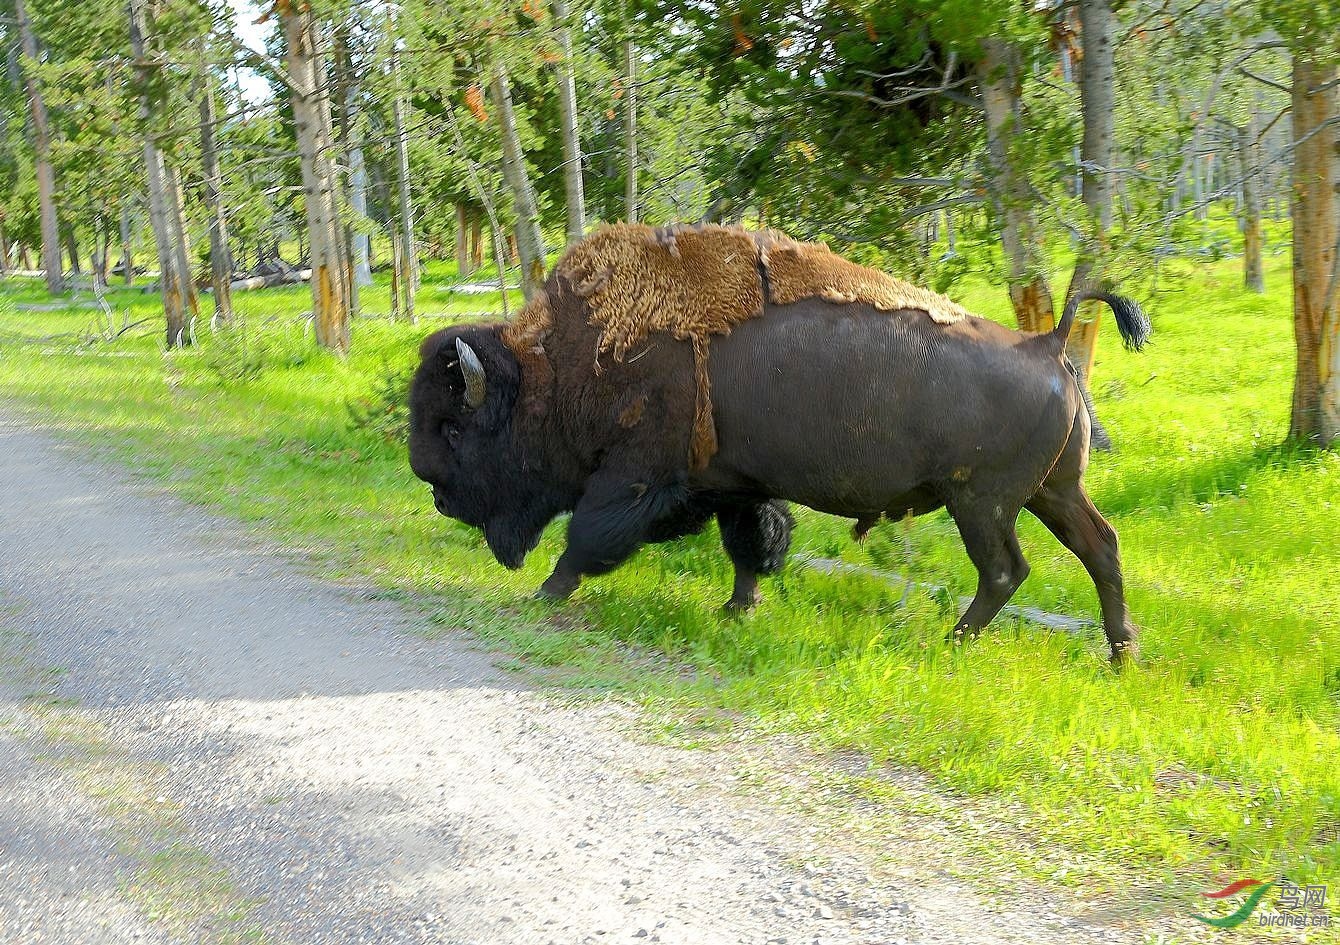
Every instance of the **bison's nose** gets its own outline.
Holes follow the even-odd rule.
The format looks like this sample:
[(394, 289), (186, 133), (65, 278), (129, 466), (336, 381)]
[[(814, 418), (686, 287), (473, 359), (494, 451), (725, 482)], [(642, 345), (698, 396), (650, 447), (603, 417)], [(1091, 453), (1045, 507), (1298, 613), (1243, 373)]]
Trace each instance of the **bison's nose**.
[(436, 492), (434, 492), (433, 500), (436, 510), (443, 515), (448, 515), (446, 503), (440, 495)]

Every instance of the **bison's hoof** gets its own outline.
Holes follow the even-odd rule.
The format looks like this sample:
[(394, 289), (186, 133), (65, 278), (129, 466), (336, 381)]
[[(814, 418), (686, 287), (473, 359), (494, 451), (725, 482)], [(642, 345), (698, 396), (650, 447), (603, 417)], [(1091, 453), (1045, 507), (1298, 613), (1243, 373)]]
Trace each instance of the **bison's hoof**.
[(736, 616), (745, 614), (752, 610), (762, 599), (762, 594), (754, 581), (737, 581), (731, 597), (723, 606), (722, 610), (725, 615)]
[(551, 580), (543, 584), (533, 595), (533, 599), (552, 602), (559, 602), (567, 600), (576, 589), (576, 584), (556, 583)]
[(1114, 670), (1119, 671), (1133, 667), (1138, 663), (1139, 650), (1134, 640), (1126, 643), (1113, 647), (1110, 656), (1110, 664)]
[(957, 645), (977, 638), (981, 632), (980, 628), (971, 628), (959, 626), (946, 635), (946, 642)]

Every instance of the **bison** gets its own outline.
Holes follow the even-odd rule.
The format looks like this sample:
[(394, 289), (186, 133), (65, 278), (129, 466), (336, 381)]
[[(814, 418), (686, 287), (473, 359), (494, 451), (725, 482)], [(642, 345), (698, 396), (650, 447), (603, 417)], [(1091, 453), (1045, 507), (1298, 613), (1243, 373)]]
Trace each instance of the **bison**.
[(1140, 345), (1149, 326), (1133, 301), (1103, 290), (1073, 295), (1054, 331), (1027, 335), (975, 316), (940, 325), (918, 309), (881, 310), (869, 304), (809, 298), (777, 305), (713, 338), (704, 381), (710, 384), (715, 450), (703, 464), (687, 462), (683, 431), (692, 426), (695, 351), (669, 334), (653, 335), (645, 351), (594, 371), (590, 354), (600, 350), (581, 289), (560, 265), (543, 290), (555, 316), (542, 353), (517, 345), (503, 323), (459, 325), (428, 336), (410, 390), (409, 456), (413, 472), (430, 486), (438, 512), (480, 529), (499, 563), (518, 568), (553, 518), (570, 511), (565, 548), (538, 596), (566, 599), (584, 578), (612, 571), (644, 543), (666, 541), (700, 531), (714, 515), (736, 576), (727, 608), (747, 609), (759, 601), (758, 578), (780, 569), (786, 558), (793, 526), (786, 502), (857, 520), (857, 531), (878, 520), (948, 509), (978, 574), (976, 594), (952, 632), (955, 639), (976, 634), (996, 616), (1030, 572), (1016, 537), (1017, 515), (1026, 507), (1082, 562), (1097, 587), (1111, 660), (1118, 665), (1136, 654), (1136, 630), (1128, 614), (1116, 533), (1087, 496), (1082, 481), (1089, 453), (1091, 422), (1077, 377), (1063, 352), (1081, 300), (1100, 299), (1112, 308), (1126, 343)]

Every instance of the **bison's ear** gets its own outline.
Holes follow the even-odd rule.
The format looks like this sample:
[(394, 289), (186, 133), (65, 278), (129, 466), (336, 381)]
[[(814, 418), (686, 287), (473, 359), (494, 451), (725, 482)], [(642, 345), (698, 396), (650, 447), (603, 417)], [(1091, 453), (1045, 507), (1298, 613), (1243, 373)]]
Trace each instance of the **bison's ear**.
[(448, 337), (453, 329), (440, 329), (424, 338), (419, 349), (420, 359), (425, 361), (432, 357), (436, 357), (448, 349)]

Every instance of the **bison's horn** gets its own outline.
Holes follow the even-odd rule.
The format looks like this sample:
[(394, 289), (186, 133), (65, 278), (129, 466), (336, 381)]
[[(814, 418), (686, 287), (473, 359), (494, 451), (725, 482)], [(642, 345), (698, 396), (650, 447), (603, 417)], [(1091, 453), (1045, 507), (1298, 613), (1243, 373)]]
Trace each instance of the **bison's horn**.
[(478, 357), (471, 347), (459, 338), (455, 342), (466, 390), (466, 402), (470, 408), (477, 408), (484, 402), (486, 389), (486, 373)]

